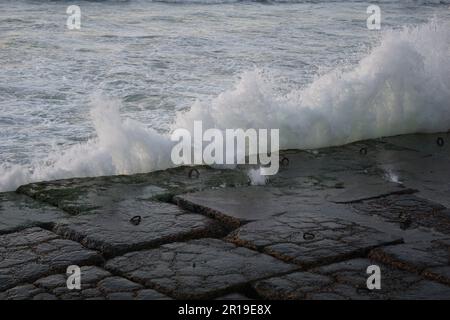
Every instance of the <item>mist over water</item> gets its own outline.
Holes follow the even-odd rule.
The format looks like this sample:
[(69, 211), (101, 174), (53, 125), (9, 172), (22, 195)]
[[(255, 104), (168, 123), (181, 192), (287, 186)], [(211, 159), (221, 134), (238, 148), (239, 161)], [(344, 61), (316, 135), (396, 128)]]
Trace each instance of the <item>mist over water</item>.
[[(448, 131), (450, 124), (450, 9), (433, 1), (411, 2), (407, 5), (392, 2), (386, 3), (383, 32), (369, 32), (365, 27), (365, 3), (318, 4), (310, 3), (266, 5), (255, 3), (196, 5), (151, 4), (141, 1), (104, 5), (87, 2), (81, 6), (86, 15), (86, 26), (77, 35), (64, 30), (64, 16), (54, 17), (65, 5), (46, 2), (43, 9), (18, 2), (11, 3), (0, 15), (0, 55), (2, 66), (0, 77), (0, 143), (0, 191), (12, 190), (28, 182), (74, 177), (139, 173), (170, 167), (171, 130), (181, 127), (191, 129), (195, 120), (203, 120), (203, 128), (280, 128), (280, 148), (310, 149), (342, 144), (363, 139), (407, 133)], [(50, 15), (37, 19), (33, 14), (50, 8)], [(41, 30), (35, 37), (25, 35), (31, 29)], [(121, 21), (128, 11), (134, 19)], [(66, 47), (68, 37), (75, 47)], [(60, 30), (51, 37), (51, 29)], [(18, 18), (21, 22), (7, 22)]]

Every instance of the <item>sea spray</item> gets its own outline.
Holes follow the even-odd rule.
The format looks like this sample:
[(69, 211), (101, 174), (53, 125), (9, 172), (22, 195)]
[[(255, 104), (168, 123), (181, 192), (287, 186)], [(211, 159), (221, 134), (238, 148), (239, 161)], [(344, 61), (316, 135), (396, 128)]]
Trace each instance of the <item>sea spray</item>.
[[(378, 46), (355, 66), (343, 66), (316, 78), (310, 85), (281, 96), (275, 89), (274, 81), (266, 77), (258, 70), (244, 72), (234, 88), (221, 94), (210, 102), (196, 102), (189, 111), (178, 114), (171, 129), (184, 128), (191, 129), (195, 120), (201, 120), (205, 128), (216, 128), (224, 130), (228, 128), (268, 128), (280, 129), (280, 148), (311, 149), (348, 143), (353, 141), (407, 133), (447, 131), (450, 127), (450, 27), (448, 23), (434, 21), (427, 24), (386, 32)], [(0, 169), (0, 191), (7, 191), (29, 182), (74, 177), (137, 173), (167, 168), (173, 165), (170, 160), (171, 143), (168, 135), (159, 133), (134, 120), (120, 118), (118, 101), (95, 94), (92, 100), (91, 118), (95, 126), (96, 137), (67, 149), (53, 152), (45, 159), (26, 165), (3, 164)]]
[(293, 91), (284, 96), (274, 91), (275, 85), (258, 70), (245, 72), (234, 89), (224, 92), (210, 103), (196, 102), (187, 113), (177, 115), (177, 126), (190, 127), (195, 119), (202, 119), (206, 126), (220, 128), (234, 127), (249, 128), (280, 128), (280, 148), (314, 149), (329, 146), (340, 145), (360, 140), (407, 133), (447, 131), (450, 127), (450, 28), (448, 24), (439, 24), (436, 20), (424, 25), (387, 32), (383, 38), (380, 45), (353, 67), (344, 66), (319, 77), (305, 88)]

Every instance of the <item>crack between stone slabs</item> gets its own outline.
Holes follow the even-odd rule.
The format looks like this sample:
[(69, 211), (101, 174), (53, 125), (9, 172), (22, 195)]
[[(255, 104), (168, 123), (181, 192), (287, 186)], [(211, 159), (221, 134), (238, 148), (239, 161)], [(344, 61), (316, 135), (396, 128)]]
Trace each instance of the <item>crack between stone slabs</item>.
[(20, 191), (22, 186), (21, 186), (13, 192), (17, 193), (16, 194), (28, 197), (28, 198), (37, 203), (43, 204), (51, 206), (60, 210), (64, 213), (71, 215), (77, 215), (81, 213), (80, 211), (70, 210), (63, 208), (56, 204), (45, 199), (40, 198), (35, 195), (29, 195), (28, 193), (22, 192)]
[(36, 222), (36, 224), (26, 225), (17, 226), (16, 228), (7, 230), (5, 231), (0, 231), (0, 236), (6, 235), (19, 232), (30, 228), (34, 228), (36, 227), (49, 231), (51, 231), (51, 227), (52, 229), (54, 225), (54, 222)]
[(172, 202), (181, 208), (189, 211), (195, 213), (200, 214), (218, 221), (225, 225), (231, 232), (245, 224), (252, 221), (246, 221), (231, 217), (216, 210), (204, 207), (183, 199), (174, 196)]
[(225, 238), (221, 239), (226, 242), (231, 243), (239, 247), (241, 247), (267, 255), (284, 262), (296, 265), (300, 267), (303, 272), (310, 269), (319, 267), (352, 259), (359, 258), (368, 258), (372, 250), (382, 247), (392, 246), (405, 243), (403, 239), (393, 241), (378, 245), (368, 247), (368, 248), (359, 249), (355, 248), (355, 250), (347, 254), (343, 254), (336, 258), (324, 259), (322, 263), (320, 261), (316, 263), (308, 263), (302, 264), (294, 262), (297, 257), (288, 257), (284, 259), (278, 255), (276, 255), (266, 251), (266, 247), (267, 248), (276, 244), (284, 244), (288, 242), (278, 242), (263, 246), (256, 246), (252, 245), (246, 241), (233, 242), (232, 239)]
[[(87, 249), (96, 251), (106, 260), (132, 252), (136, 252), (154, 249), (158, 248), (163, 245), (179, 242), (185, 242), (193, 240), (205, 239), (206, 238), (221, 239), (228, 234), (228, 230), (221, 225), (209, 226), (208, 230), (198, 230), (194, 232), (186, 232), (177, 234), (173, 236), (167, 236), (160, 239), (137, 245), (130, 246), (130, 248), (116, 249), (118, 250), (106, 248), (102, 250), (88, 247), (82, 243), (89, 241), (87, 236), (76, 236), (76, 233), (62, 230), (62, 233), (55, 232), (55, 229), (48, 231), (51, 231), (62, 238), (77, 242)], [(215, 220), (214, 223), (218, 223)]]
[[(82, 242), (88, 237), (77, 237), (73, 235), (68, 235), (55, 232), (57, 222), (51, 222), (42, 224), (41, 228), (50, 232), (51, 232), (61, 238), (73, 241), (78, 243), (88, 250), (93, 250), (99, 253), (104, 260), (125, 254), (129, 252), (140, 251), (158, 248), (159, 246), (175, 242), (185, 242), (191, 240), (206, 238), (212, 238), (221, 239), (234, 230), (215, 217), (210, 217), (219, 225), (210, 227), (215, 230), (208, 231), (210, 230), (196, 231), (193, 235), (183, 234), (179, 237), (178, 236), (172, 237), (166, 237), (161, 240), (153, 243), (135, 247), (137, 248), (125, 249), (113, 254), (106, 253), (97, 249), (86, 247)], [(69, 214), (73, 213), (72, 211), (68, 211), (44, 200), (41, 200), (27, 194), (18, 192), (16, 191), (17, 194), (23, 195), (39, 203), (49, 204), (50, 205), (57, 208), (63, 212)], [(177, 205), (172, 199), (177, 195), (168, 193), (164, 199), (155, 198), (156, 201)], [(5, 233), (5, 234), (12, 233), (29, 228), (25, 227), (18, 230)], [(192, 211), (185, 209), (190, 212), (199, 214), (198, 212)]]
[(420, 268), (410, 264), (408, 262), (404, 262), (399, 260), (397, 261), (388, 256), (381, 256), (371, 251), (369, 254), (368, 258), (372, 260), (380, 262), (391, 267), (395, 269), (400, 270), (414, 274), (420, 276), (424, 280), (433, 281), (450, 287), (450, 282), (441, 275), (432, 271), (433, 267), (424, 267)]
[[(298, 269), (291, 270), (285, 272), (275, 273), (268, 276), (262, 277), (252, 280), (246, 281), (232, 285), (227, 287), (214, 290), (207, 293), (189, 296), (189, 297), (181, 295), (176, 294), (177, 289), (173, 290), (166, 290), (160, 286), (156, 284), (151, 283), (151, 280), (141, 280), (125, 274), (120, 272), (114, 272), (108, 269), (104, 269), (112, 274), (118, 276), (125, 278), (133, 282), (143, 285), (147, 289), (151, 289), (159, 292), (170, 297), (175, 299), (188, 300), (206, 300), (219, 298), (222, 296), (238, 292), (239, 293), (244, 293), (245, 296), (250, 297), (246, 294), (253, 291), (252, 286), (253, 283), (275, 277), (280, 277), (292, 273), (302, 271), (299, 266)], [(211, 277), (215, 277), (212, 274)], [(259, 296), (257, 298), (261, 299)]]
[(387, 197), (393, 195), (413, 194), (419, 192), (417, 189), (407, 188), (403, 190), (395, 191), (375, 196), (363, 198), (355, 200), (345, 201), (334, 201), (330, 200), (330, 202), (338, 204), (348, 204), (359, 203), (364, 201), (378, 199)]

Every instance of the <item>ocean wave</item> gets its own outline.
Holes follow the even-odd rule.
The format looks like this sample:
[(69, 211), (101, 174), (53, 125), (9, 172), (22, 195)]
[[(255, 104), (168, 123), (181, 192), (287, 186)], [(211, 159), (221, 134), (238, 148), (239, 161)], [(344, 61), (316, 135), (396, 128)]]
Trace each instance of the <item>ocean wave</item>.
[[(248, 2), (274, 4), (305, 3), (326, 3), (341, 2), (368, 3), (364, 0), (299, 0), (138, 0), (136, 1), (145, 2), (170, 3), (175, 4), (220, 4)], [(428, 4), (450, 4), (450, 0), (400, 0), (377, 0), (369, 2), (372, 4), (389, 3), (397, 3), (401, 2), (406, 4), (410, 3), (427, 5)], [(115, 1), (130, 1), (128, 0), (112, 0)]]
[[(178, 113), (172, 127), (193, 130), (193, 121), (202, 120), (204, 128), (280, 128), (280, 148), (286, 148), (310, 149), (340, 145), (360, 140), (409, 133), (447, 131), (450, 127), (450, 25), (446, 22), (434, 21), (425, 24), (386, 32), (378, 45), (356, 65), (340, 67), (326, 74), (319, 76), (307, 86), (282, 95), (275, 88), (279, 87), (273, 79), (260, 70), (245, 71), (234, 87), (211, 100), (197, 102), (186, 112)], [(171, 167), (170, 154), (173, 145), (168, 134), (161, 134), (134, 120), (121, 118), (119, 111), (120, 103), (96, 93), (93, 97), (91, 115), (96, 131), (96, 137), (66, 150), (53, 152), (47, 158), (25, 166), (7, 164), (0, 167), (0, 190), (8, 191), (28, 182), (76, 177), (139, 173)]]
[[(134, 2), (145, 3), (157, 3), (180, 4), (216, 4), (239, 3), (253, 3), (263, 3), (274, 4), (281, 3), (279, 4), (294, 3), (334, 3), (338, 2), (357, 3), (367, 3), (367, 0), (105, 0), (105, 2), (118, 3)], [(420, 4), (450, 4), (450, 0), (374, 0), (370, 2), (371, 4), (388, 3), (402, 3), (409, 4), (407, 3)], [(103, 2), (103, 0), (84, 0), (90, 2)], [(70, 0), (62, 0), (68, 2)], [(55, 1), (53, 0), (46, 0), (49, 1)]]

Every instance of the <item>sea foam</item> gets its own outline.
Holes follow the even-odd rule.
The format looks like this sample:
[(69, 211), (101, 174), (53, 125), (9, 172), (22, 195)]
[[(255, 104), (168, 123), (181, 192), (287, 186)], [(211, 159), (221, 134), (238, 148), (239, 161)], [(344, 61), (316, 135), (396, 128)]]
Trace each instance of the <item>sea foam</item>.
[[(447, 131), (450, 127), (450, 24), (433, 20), (427, 24), (385, 32), (379, 44), (355, 66), (342, 66), (326, 74), (319, 76), (307, 86), (283, 95), (274, 89), (279, 85), (259, 70), (245, 71), (234, 87), (209, 101), (198, 101), (186, 112), (178, 112), (171, 129), (183, 127), (191, 130), (195, 120), (203, 120), (203, 128), (255, 128), (280, 129), (280, 148), (312, 149), (340, 145), (360, 140), (409, 133)], [(168, 134), (159, 133), (134, 120), (121, 118), (119, 111), (120, 102), (95, 93), (92, 99), (91, 117), (96, 129), (96, 137), (65, 150), (55, 151), (43, 160), (37, 160), (29, 165), (17, 165), (5, 164), (0, 167), (0, 191), (14, 190), (20, 185), (31, 182), (76, 177), (140, 173), (171, 167), (170, 152), (173, 145)]]

